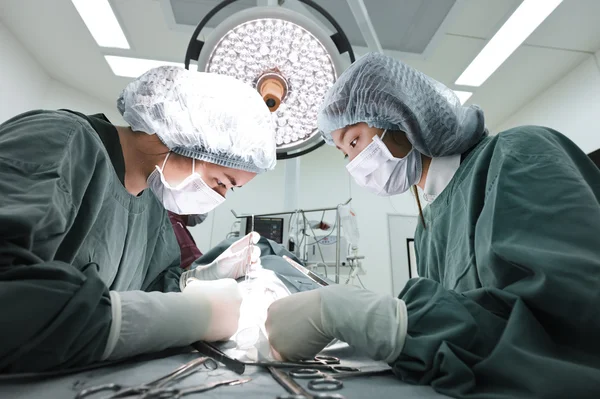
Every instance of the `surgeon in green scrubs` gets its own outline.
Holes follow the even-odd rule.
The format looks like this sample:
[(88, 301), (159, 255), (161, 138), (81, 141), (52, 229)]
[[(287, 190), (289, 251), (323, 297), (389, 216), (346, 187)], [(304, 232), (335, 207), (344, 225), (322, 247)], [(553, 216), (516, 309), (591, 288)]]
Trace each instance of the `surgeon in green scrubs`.
[(215, 341), (229, 338), (237, 329), (241, 296), (234, 279), (244, 275), (250, 259), (256, 263), (260, 255), (252, 244), (259, 239), (255, 232), (233, 244), (212, 263), (181, 274), (179, 247), (165, 210), (181, 214), (205, 214), (223, 202), (227, 191), (247, 184), (255, 175), (274, 168), (276, 160), (275, 134), (269, 111), (258, 92), (232, 77), (194, 72), (172, 67), (161, 67), (151, 70), (127, 85), (116, 103), (128, 127), (115, 126), (103, 115), (86, 116), (72, 111), (32, 111), (16, 116), (0, 126), (0, 372), (8, 373), (72, 368), (103, 360), (113, 360), (172, 347), (184, 346), (199, 340)]
[(600, 398), (600, 171), (574, 143), (553, 129), (528, 125), (489, 136), (485, 128), (483, 111), (475, 106), (462, 106), (451, 90), (399, 61), (380, 54), (369, 54), (354, 63), (337, 81), (326, 96), (319, 115), (319, 125), (327, 142), (337, 147), (349, 160), (347, 170), (357, 183), (374, 194), (384, 196), (400, 194), (417, 185), (428, 205), (424, 209), (414, 237), (419, 277), (409, 280), (397, 298), (347, 286), (332, 286), (287, 297), (271, 305), (267, 325), (271, 346), (277, 356), (293, 360), (312, 357), (334, 338), (343, 340), (378, 360), (388, 362), (399, 379), (409, 383), (430, 385), (439, 392), (456, 398)]

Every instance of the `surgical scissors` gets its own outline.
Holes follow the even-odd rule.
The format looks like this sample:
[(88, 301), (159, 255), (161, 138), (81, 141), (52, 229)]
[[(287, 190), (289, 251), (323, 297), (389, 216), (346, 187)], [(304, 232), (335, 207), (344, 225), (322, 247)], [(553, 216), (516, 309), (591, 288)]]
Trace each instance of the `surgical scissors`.
[(232, 386), (244, 384), (253, 380), (249, 377), (241, 379), (233, 379), (213, 382), (193, 387), (178, 389), (180, 388), (159, 388), (150, 390), (141, 395), (141, 399), (179, 399), (184, 396), (195, 393), (202, 393), (216, 388), (222, 386)]
[(313, 394), (307, 391), (292, 378), (282, 371), (274, 367), (267, 367), (273, 377), (289, 394), (277, 396), (277, 399), (345, 399), (343, 395), (329, 393), (321, 394)]
[(343, 388), (343, 383), (340, 379), (379, 375), (383, 375), (391, 373), (391, 369), (387, 368), (387, 369), (353, 372), (340, 372), (328, 374), (316, 369), (301, 369), (290, 371), (289, 374), (292, 377), (302, 379), (312, 379), (308, 383), (308, 388), (315, 391), (331, 391), (338, 390)]
[(340, 364), (341, 362), (339, 358), (333, 356), (321, 355), (317, 355), (312, 359), (308, 359), (297, 361), (298, 365), (305, 366), (311, 366), (311, 369), (327, 370), (337, 374), (337, 373), (350, 372), (360, 372), (360, 369), (354, 367), (342, 366)]
[(319, 355), (314, 358), (297, 362), (271, 361), (243, 362), (227, 355), (222, 351), (213, 345), (205, 342), (200, 341), (191, 345), (200, 353), (210, 357), (223, 364), (230, 370), (235, 372), (240, 375), (244, 373), (246, 366), (270, 367), (281, 368), (307, 368), (323, 370), (336, 373), (343, 372), (359, 372), (360, 369), (353, 367), (341, 366), (339, 358), (331, 356), (325, 356)]
[(132, 387), (127, 387), (116, 383), (112, 383), (95, 386), (81, 390), (75, 397), (75, 399), (81, 399), (105, 391), (111, 391), (115, 393), (107, 398), (121, 398), (134, 395), (142, 395), (150, 391), (158, 389), (172, 382), (186, 377), (197, 371), (197, 368), (202, 365), (209, 369), (214, 370), (218, 368), (218, 364), (211, 358), (207, 357), (200, 357), (185, 364), (168, 374), (151, 382)]

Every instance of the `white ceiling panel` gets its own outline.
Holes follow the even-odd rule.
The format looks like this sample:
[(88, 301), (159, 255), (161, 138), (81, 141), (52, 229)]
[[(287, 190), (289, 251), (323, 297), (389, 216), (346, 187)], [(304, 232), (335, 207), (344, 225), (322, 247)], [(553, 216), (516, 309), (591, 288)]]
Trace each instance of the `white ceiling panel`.
[[(542, 46), (588, 52), (593, 52), (600, 49), (600, 0), (564, 0), (550, 16), (539, 26), (525, 42), (525, 45)], [(492, 37), (522, 2), (522, 0), (463, 0), (463, 9), (448, 30), (449, 34), (488, 39)]]
[(396, 0), (392, 8), (388, 2), (377, 0), (365, 0), (366, 5), (373, 24), (383, 48), (402, 52), (420, 54), (424, 53), (430, 42), (456, 2), (455, 0)]
[[(174, 16), (176, 23), (184, 25), (196, 26), (206, 14), (221, 2), (217, 0), (168, 0)], [(220, 11), (211, 18), (207, 26), (213, 28), (229, 16), (241, 10), (257, 6), (257, 0), (240, 0), (229, 5)]]
[(479, 38), (490, 39), (511, 15), (521, 3), (521, 0), (462, 0), (461, 4), (462, 10), (453, 22), (448, 29), (448, 33)]
[(562, 4), (549, 16), (543, 24), (538, 27), (526, 41), (525, 44), (544, 46), (556, 48), (592, 52), (600, 50), (600, 0), (564, 0)]
[(482, 107), (486, 113), (486, 125), (493, 130), (514, 113), (520, 109), (548, 87), (553, 84), (590, 56), (582, 53), (560, 51), (551, 49), (531, 47), (521, 47), (490, 77), (483, 86), (478, 89), (469, 101)]
[[(190, 31), (175, 29), (164, 9), (165, 1), (217, 3), (209, 0), (110, 0), (131, 46), (131, 51), (104, 49), (98, 47), (70, 0), (0, 0), (0, 19), (47, 71), (53, 78), (113, 105), (119, 93), (131, 79), (115, 77), (103, 57), (107, 54), (182, 62), (191, 35)], [(527, 41), (530, 45), (521, 46), (482, 87), (473, 89), (474, 93), (468, 103), (479, 103), (486, 112), (488, 125), (493, 128), (581, 62), (592, 51), (600, 46), (600, 27), (595, 18), (600, 12), (600, 0), (566, 0)], [(386, 51), (455, 89), (469, 89), (452, 85), (456, 79), (484, 46), (486, 42), (520, 4), (520, 0), (464, 0), (458, 4), (463, 6), (457, 17), (426, 58), (412, 57), (400, 52)], [(318, 0), (323, 4), (345, 0)], [(395, 26), (385, 27), (392, 35)], [(357, 47), (357, 53), (364, 53), (365, 49)], [(400, 35), (405, 27), (397, 27)], [(376, 0), (366, 0), (368, 6)], [(544, 47), (565, 48), (569, 51)], [(393, 21), (379, 23), (393, 25)]]

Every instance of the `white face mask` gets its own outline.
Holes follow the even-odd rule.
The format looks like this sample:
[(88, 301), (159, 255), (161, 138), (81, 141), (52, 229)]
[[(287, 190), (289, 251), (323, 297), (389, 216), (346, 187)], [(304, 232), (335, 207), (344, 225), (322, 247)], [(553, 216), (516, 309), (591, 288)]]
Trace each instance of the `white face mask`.
[(150, 174), (147, 181), (150, 188), (162, 203), (166, 209), (177, 214), (184, 215), (205, 214), (212, 210), (225, 201), (225, 198), (216, 192), (205, 183), (199, 174), (195, 172), (195, 159), (193, 159), (192, 172), (186, 179), (175, 187), (173, 187), (166, 181), (163, 173), (164, 167), (170, 154), (166, 156), (161, 169), (157, 165), (155, 170)]
[(388, 130), (385, 130), (380, 139), (377, 135), (373, 137), (373, 141), (352, 160), (346, 167), (351, 176), (353, 177), (357, 184), (380, 196), (388, 196), (398, 194), (405, 192), (413, 185), (419, 182), (421, 178), (422, 169), (422, 165), (420, 153), (413, 149), (403, 158), (395, 158), (391, 153), (382, 140)]

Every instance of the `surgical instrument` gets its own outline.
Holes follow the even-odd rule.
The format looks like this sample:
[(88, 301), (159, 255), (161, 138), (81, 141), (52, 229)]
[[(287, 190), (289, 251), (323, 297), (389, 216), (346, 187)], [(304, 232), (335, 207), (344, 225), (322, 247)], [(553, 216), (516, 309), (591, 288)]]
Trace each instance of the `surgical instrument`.
[[(244, 365), (251, 366), (267, 367), (282, 368), (293, 368), (298, 369), (306, 366), (307, 365), (302, 363), (286, 362), (274, 361), (270, 362), (266, 361), (261, 361), (257, 362), (249, 362)], [(360, 372), (360, 369), (353, 367), (344, 366), (328, 364), (311, 364), (310, 367), (316, 369), (323, 371), (329, 371), (334, 373), (347, 372)]]
[(292, 377), (302, 379), (312, 379), (308, 383), (308, 388), (315, 391), (331, 391), (338, 390), (343, 388), (343, 383), (341, 379), (391, 374), (393, 372), (389, 367), (385, 369), (355, 372), (341, 372), (328, 374), (316, 369), (301, 369), (290, 371), (289, 374)]
[(307, 365), (313, 365), (322, 364), (329, 365), (333, 364), (338, 366), (341, 362), (339, 358), (332, 356), (322, 355), (318, 355), (311, 359), (307, 359), (298, 361), (298, 363), (304, 364)]
[(353, 367), (341, 366), (339, 358), (331, 356), (317, 356), (313, 359), (304, 360), (297, 362), (269, 361), (245, 362), (233, 358), (227, 355), (213, 345), (205, 342), (197, 342), (191, 345), (200, 353), (212, 358), (221, 363), (230, 370), (240, 375), (244, 374), (246, 366), (270, 367), (281, 368), (309, 368), (333, 372), (359, 372), (360, 369)]
[(232, 379), (208, 383), (194, 387), (182, 388), (159, 388), (148, 391), (141, 395), (141, 399), (179, 399), (182, 397), (190, 394), (206, 392), (221, 386), (232, 386), (244, 384), (251, 381), (253, 379), (248, 377), (241, 379)]
[(251, 218), (250, 234), (248, 235), (249, 241), (246, 251), (247, 255), (246, 256), (247, 263), (244, 266), (244, 281), (247, 281), (249, 279), (249, 275), (251, 271), (252, 265), (252, 257), (255, 245), (253, 241), (253, 237), (255, 226), (255, 220), (254, 215), (251, 215), (250, 220)]
[[(80, 399), (105, 391), (111, 391), (115, 393), (109, 398), (117, 398), (143, 394), (149, 391), (163, 387), (171, 382), (184, 378), (197, 371), (197, 368), (201, 365), (213, 370), (219, 367), (214, 360), (208, 357), (200, 357), (185, 364), (168, 374), (151, 382), (132, 387), (127, 387), (119, 384), (113, 383), (95, 386), (81, 390), (75, 397), (75, 399)], [(215, 366), (208, 366), (210, 364)]]
[(300, 360), (292, 364), (297, 365), (294, 367), (303, 366), (310, 366), (311, 369), (317, 369), (330, 371), (335, 373), (346, 372), (360, 372), (360, 369), (354, 367), (342, 366), (340, 364), (341, 362), (339, 358), (333, 356), (321, 355), (317, 355), (312, 359), (308, 359)]
[(302, 273), (321, 287), (329, 285), (329, 283), (310, 270), (296, 262), (284, 254), (283, 259), (285, 260), (294, 268)]
[(242, 375), (245, 371), (245, 364), (242, 362), (227, 355), (213, 345), (203, 341), (199, 341), (191, 345), (196, 350), (203, 355), (208, 356), (221, 363), (228, 369), (234, 372), (239, 375)]
[(281, 395), (276, 398), (279, 399), (302, 399), (300, 398), (309, 399), (345, 399), (343, 395), (327, 393), (325, 394), (320, 393), (316, 394), (312, 394), (305, 389), (284, 372), (274, 367), (267, 367), (273, 377), (285, 390), (289, 392), (289, 395)]

